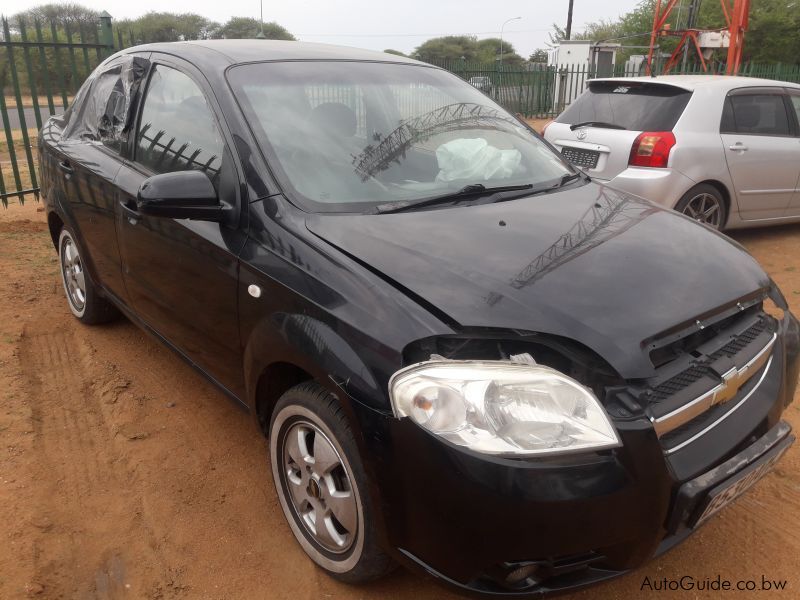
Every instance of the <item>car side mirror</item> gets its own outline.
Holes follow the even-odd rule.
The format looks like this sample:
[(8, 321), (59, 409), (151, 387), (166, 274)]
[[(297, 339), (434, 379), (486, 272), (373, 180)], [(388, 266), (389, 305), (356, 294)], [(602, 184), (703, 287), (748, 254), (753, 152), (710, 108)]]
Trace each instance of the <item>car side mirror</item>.
[(143, 181), (138, 191), (136, 204), (139, 212), (150, 216), (180, 219), (189, 219), (219, 222), (224, 218), (226, 206), (222, 204), (212, 183), (205, 173), (195, 170), (188, 170), (161, 174), (150, 177)]

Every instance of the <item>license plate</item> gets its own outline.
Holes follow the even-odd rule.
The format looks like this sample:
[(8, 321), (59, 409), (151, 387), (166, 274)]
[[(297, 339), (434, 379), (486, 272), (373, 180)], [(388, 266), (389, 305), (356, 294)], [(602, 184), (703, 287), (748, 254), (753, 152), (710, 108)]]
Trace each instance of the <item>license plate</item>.
[(597, 166), (599, 158), (599, 152), (595, 151), (569, 147), (564, 147), (562, 150), (562, 155), (571, 163), (579, 167), (592, 169)]
[(700, 525), (739, 497), (770, 471), (781, 458), (789, 446), (787, 445), (779, 452), (774, 454), (764, 461), (745, 470), (737, 475), (731, 480), (724, 482), (709, 492), (705, 502), (705, 507), (693, 526)]

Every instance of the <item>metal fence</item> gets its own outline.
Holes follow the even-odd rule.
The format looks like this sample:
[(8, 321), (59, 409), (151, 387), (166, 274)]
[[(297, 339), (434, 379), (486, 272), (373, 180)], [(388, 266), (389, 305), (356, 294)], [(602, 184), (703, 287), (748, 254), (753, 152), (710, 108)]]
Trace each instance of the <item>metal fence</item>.
[(6, 18), (0, 19), (2, 34), (0, 41), (0, 112), (4, 135), (0, 142), (0, 201), (6, 206), (10, 197), (23, 202), (28, 195), (38, 198), (38, 183), (35, 150), (38, 132), (48, 117), (62, 112), (67, 108), (72, 97), (91, 71), (115, 49), (110, 16), (102, 15), (95, 27), (79, 24), (18, 20), (12, 26)]
[[(545, 118), (557, 115), (585, 90), (589, 81), (599, 77), (630, 77), (644, 75), (644, 65), (638, 69), (626, 69), (624, 65), (619, 65), (612, 69), (601, 71), (588, 65), (555, 66), (535, 63), (521, 67), (505, 66), (501, 68), (496, 64), (480, 64), (457, 61), (430, 62), (448, 70), (483, 90), (506, 109), (529, 118)], [(800, 65), (768, 64), (743, 64), (739, 75), (743, 76), (800, 83)], [(725, 64), (710, 65), (709, 71), (703, 71), (699, 66), (687, 68), (682, 74), (712, 75), (725, 73)]]
[[(133, 31), (116, 28), (108, 14), (104, 12), (95, 24), (61, 22), (17, 21), (12, 24), (6, 19), (0, 19), (0, 113), (4, 134), (0, 141), (0, 202), (7, 207), (8, 199), (38, 198), (39, 189), (35, 149), (39, 130), (50, 115), (61, 113), (68, 107), (72, 97), (90, 72), (111, 53), (123, 48), (151, 41)], [(508, 110), (526, 117), (549, 117), (557, 114), (585, 90), (588, 81), (599, 76), (640, 76), (640, 71), (626, 71), (621, 66), (609, 72), (600, 73), (589, 66), (558, 67), (541, 64), (526, 64), (522, 67), (493, 64), (477, 64), (456, 60), (437, 64), (481, 88)], [(768, 65), (744, 64), (740, 75), (800, 83), (800, 65)], [(440, 106), (439, 99), (405, 90), (398, 98), (411, 117), (424, 113), (427, 105)], [(722, 74), (725, 65), (715, 65), (708, 72)], [(358, 106), (358, 98), (348, 96), (350, 102)], [(365, 126), (365, 115), (359, 115), (359, 124)]]

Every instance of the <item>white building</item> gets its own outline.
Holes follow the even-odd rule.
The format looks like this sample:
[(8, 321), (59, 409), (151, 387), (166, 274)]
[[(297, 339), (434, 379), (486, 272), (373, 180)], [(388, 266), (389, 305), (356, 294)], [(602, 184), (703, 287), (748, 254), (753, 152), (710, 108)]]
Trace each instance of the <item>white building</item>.
[(549, 52), (549, 65), (557, 68), (554, 99), (555, 108), (558, 113), (576, 98), (586, 89), (587, 83), (591, 78), (613, 76), (616, 64), (616, 54), (622, 44), (600, 43), (584, 40), (564, 40)]

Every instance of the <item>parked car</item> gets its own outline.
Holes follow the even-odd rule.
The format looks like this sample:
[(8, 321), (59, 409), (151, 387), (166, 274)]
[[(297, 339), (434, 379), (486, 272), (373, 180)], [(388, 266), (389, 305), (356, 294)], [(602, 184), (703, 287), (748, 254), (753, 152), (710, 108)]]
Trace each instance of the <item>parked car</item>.
[(492, 82), (490, 77), (486, 76), (474, 76), (469, 78), (469, 84), (487, 94), (491, 93), (492, 89)]
[(192, 364), (249, 412), (269, 440), (269, 463), (280, 505), (295, 539), (314, 562), (331, 575), (349, 583), (373, 579), (401, 563), (458, 589), (493, 595), (531, 595), (562, 591), (620, 575), (677, 544), (766, 473), (795, 439), (781, 415), (792, 399), (798, 374), (799, 327), (777, 287), (745, 249), (678, 213), (588, 180), (517, 119), (452, 73), (399, 56), (298, 42), (219, 40), (147, 45), (124, 50), (105, 61), (83, 86), (66, 115), (49, 119), (39, 136), (42, 192), (69, 308), (83, 324), (101, 323), (121, 312)]
[(545, 136), (563, 155), (595, 178), (615, 188), (638, 195), (685, 214), (718, 230), (800, 221), (800, 85), (754, 78), (698, 75), (599, 79), (589, 82), (588, 88), (545, 130)]

